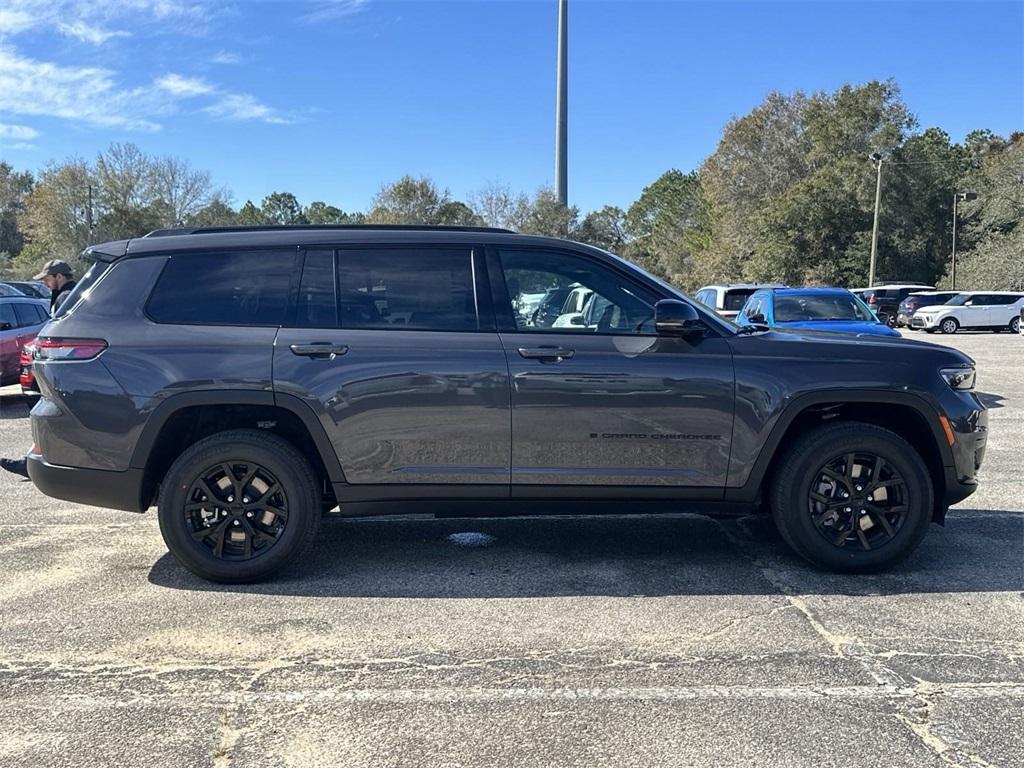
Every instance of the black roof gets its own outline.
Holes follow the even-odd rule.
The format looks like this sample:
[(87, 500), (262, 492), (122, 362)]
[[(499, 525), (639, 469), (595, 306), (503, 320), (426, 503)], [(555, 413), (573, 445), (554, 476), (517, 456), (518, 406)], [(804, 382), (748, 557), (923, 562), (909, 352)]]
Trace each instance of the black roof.
[[(331, 246), (349, 243), (388, 244), (446, 243), (459, 244), (501, 243), (522, 245), (565, 246), (569, 241), (542, 236), (518, 234), (504, 229), (480, 227), (386, 225), (335, 225), (319, 226), (290, 226), (182, 228), (158, 230), (140, 238), (102, 243), (88, 247), (82, 255), (103, 261), (113, 261), (123, 257), (155, 253), (218, 249)], [(573, 243), (577, 247), (588, 247)]]

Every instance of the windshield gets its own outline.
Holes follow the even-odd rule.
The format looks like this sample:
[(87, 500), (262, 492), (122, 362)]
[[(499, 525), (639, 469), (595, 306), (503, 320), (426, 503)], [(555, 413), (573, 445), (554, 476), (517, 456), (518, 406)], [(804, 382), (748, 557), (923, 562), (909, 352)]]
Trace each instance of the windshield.
[(775, 321), (781, 323), (819, 320), (877, 322), (871, 311), (852, 295), (832, 294), (790, 294), (776, 296), (774, 308)]

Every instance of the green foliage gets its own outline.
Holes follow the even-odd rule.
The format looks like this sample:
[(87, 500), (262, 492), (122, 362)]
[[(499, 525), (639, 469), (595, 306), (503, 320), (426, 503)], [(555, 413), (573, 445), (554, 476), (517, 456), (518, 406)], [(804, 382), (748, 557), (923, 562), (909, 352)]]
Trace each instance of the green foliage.
[(294, 194), (287, 192), (273, 192), (265, 197), (261, 204), (260, 211), (265, 222), (272, 225), (299, 225), (308, 223), (304, 214), (303, 209)]
[(622, 209), (615, 206), (606, 206), (599, 210), (589, 213), (581, 222), (572, 234), (573, 239), (620, 254), (627, 243), (626, 222), (626, 214)]
[(350, 221), (351, 217), (339, 208), (321, 201), (315, 201), (304, 209), (303, 215), (307, 223), (314, 225), (330, 225), (354, 223)]
[(382, 187), (375, 196), (367, 218), (369, 223), (378, 224), (436, 225), (442, 223), (445, 207), (453, 201), (447, 189), (441, 190), (427, 177), (416, 178), (407, 175), (397, 181)]
[(231, 226), (238, 223), (238, 215), (224, 200), (217, 198), (208, 203), (186, 219), (185, 223), (190, 226), (204, 227)]
[(18, 218), (23, 213), (26, 199), (34, 184), (33, 174), (26, 172), (15, 172), (12, 166), (0, 160), (0, 252), (6, 256), (5, 265), (9, 263), (9, 259), (18, 254), (24, 245), (24, 234), (18, 226)]
[(265, 225), (270, 223), (264, 216), (262, 210), (254, 205), (251, 200), (247, 200), (238, 213), (236, 219), (238, 225), (245, 226), (256, 226)]

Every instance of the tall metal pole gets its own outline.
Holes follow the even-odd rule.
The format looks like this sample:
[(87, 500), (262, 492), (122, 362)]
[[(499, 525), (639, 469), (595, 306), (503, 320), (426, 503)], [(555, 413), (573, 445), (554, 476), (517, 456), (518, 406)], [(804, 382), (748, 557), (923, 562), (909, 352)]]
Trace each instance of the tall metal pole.
[(956, 246), (957, 212), (958, 200), (961, 194), (954, 194), (952, 243), (951, 264), (951, 289), (956, 290)]
[(567, 186), (567, 0), (558, 0), (558, 24), (556, 106), (556, 133), (555, 184), (558, 201), (563, 205), (568, 205)]
[(871, 248), (868, 287), (873, 287), (875, 279), (877, 256), (877, 245), (879, 225), (880, 196), (881, 190), (882, 158), (880, 154), (877, 157), (877, 178)]

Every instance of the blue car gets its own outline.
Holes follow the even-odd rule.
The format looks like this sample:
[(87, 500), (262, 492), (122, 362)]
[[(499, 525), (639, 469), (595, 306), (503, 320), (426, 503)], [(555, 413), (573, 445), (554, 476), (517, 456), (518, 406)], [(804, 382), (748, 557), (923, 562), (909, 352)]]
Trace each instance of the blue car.
[(879, 321), (867, 304), (846, 289), (834, 288), (778, 288), (759, 290), (751, 295), (735, 321), (741, 325), (764, 325), (781, 330), (798, 329), (892, 336), (901, 336), (898, 332)]

